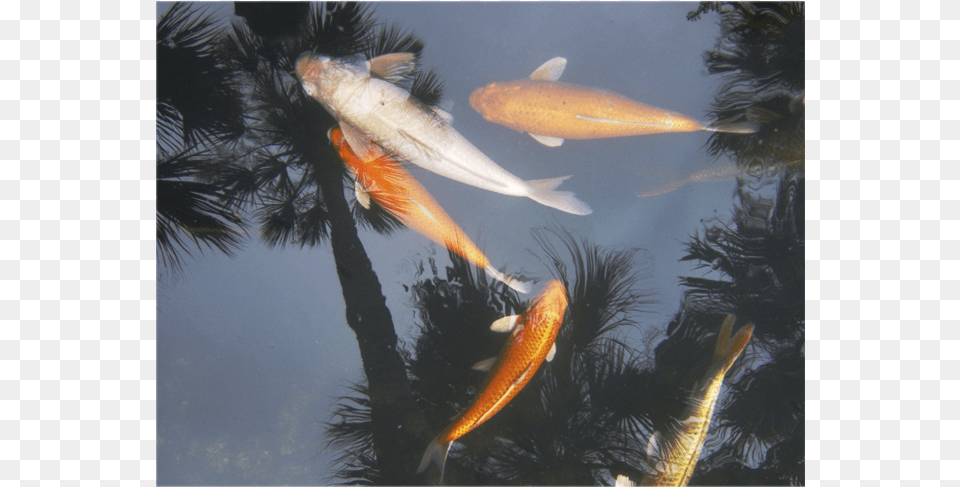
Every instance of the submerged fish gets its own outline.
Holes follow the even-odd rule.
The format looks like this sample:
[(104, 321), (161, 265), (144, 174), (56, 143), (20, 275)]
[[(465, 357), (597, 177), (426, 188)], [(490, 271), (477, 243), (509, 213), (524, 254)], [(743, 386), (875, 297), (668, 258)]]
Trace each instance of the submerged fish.
[(339, 122), (347, 143), (361, 158), (369, 160), (380, 155), (383, 151), (443, 176), (483, 189), (503, 194), (530, 198), (537, 202), (572, 214), (585, 215), (592, 212), (589, 206), (575, 197), (573, 193), (554, 190), (568, 176), (544, 180), (524, 181), (499, 166), (457, 132), (451, 125), (452, 116), (441, 110), (430, 108), (411, 96), (410, 92), (389, 81), (407, 75), (414, 67), (412, 54), (403, 53), (382, 55), (370, 60), (354, 60), (304, 53), (296, 61), (296, 73), (306, 93), (321, 103)]
[(759, 124), (750, 122), (705, 124), (678, 113), (638, 103), (613, 92), (564, 83), (558, 81), (566, 66), (566, 58), (559, 57), (549, 60), (532, 73), (528, 79), (489, 84), (474, 91), (470, 97), (470, 105), (487, 120), (529, 134), (542, 144), (553, 147), (561, 145), (564, 139), (588, 139), (627, 136), (668, 132), (711, 131), (741, 133), (753, 133), (759, 130)]
[(719, 181), (729, 179), (738, 174), (739, 170), (735, 164), (727, 163), (717, 167), (713, 167), (702, 170), (681, 179), (677, 179), (670, 181), (655, 188), (642, 193), (636, 191), (637, 197), (650, 197), (665, 194), (680, 188), (689, 183), (703, 183)]
[(478, 370), (491, 370), (472, 404), (455, 418), (448, 427), (429, 443), (417, 472), (423, 472), (431, 462), (440, 466), (442, 479), (446, 457), (452, 442), (466, 434), (487, 420), (504, 407), (530, 380), (544, 360), (551, 361), (556, 351), (554, 342), (558, 334), (567, 305), (566, 291), (561, 281), (553, 280), (547, 285), (527, 312), (519, 316), (508, 316), (496, 321), (490, 328), (496, 331), (513, 331), (498, 357), (482, 361), (473, 367)]
[(366, 208), (370, 208), (370, 196), (406, 226), (439, 243), (481, 268), (488, 274), (521, 293), (527, 293), (530, 289), (529, 283), (521, 282), (500, 272), (492, 266), (487, 258), (420, 184), (394, 160), (385, 155), (369, 160), (360, 159), (345, 141), (341, 129), (335, 127), (328, 132), (328, 136), (342, 159), (353, 172), (356, 178), (355, 189), (358, 202)]
[(728, 180), (742, 174), (751, 174), (761, 178), (764, 174), (771, 175), (784, 169), (795, 170), (806, 162), (802, 158), (771, 164), (764, 168), (742, 169), (732, 162), (727, 162), (720, 165), (701, 170), (683, 178), (675, 179), (659, 185), (654, 188), (643, 192), (635, 191), (638, 197), (648, 197), (657, 196), (671, 192), (690, 183), (707, 183)]
[[(656, 432), (651, 436), (647, 449), (648, 460), (654, 465), (655, 474), (647, 475), (639, 485), (674, 486), (685, 486), (689, 481), (700, 455), (717, 399), (726, 373), (747, 345), (754, 328), (752, 323), (744, 326), (731, 338), (732, 329), (736, 319), (734, 315), (727, 315), (719, 331), (712, 362), (702, 379), (696, 387), (684, 420), (677, 431), (667, 434)], [(618, 479), (618, 485), (634, 485), (627, 479)]]

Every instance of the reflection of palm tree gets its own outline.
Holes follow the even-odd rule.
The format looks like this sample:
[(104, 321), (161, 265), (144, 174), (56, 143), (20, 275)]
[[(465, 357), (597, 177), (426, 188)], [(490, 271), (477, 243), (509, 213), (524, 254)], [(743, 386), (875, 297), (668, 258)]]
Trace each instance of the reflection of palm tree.
[(159, 259), (167, 268), (179, 270), (183, 254), (190, 254), (189, 240), (200, 250), (205, 246), (230, 254), (241, 242), (233, 226), (241, 225), (239, 215), (219, 202), (224, 196), (223, 190), (209, 180), (210, 170), (225, 158), (211, 148), (236, 142), (244, 133), (243, 107), (234, 72), (225, 65), (213, 48), (220, 33), (209, 16), (199, 16), (185, 4), (177, 3), (157, 19), (157, 117), (158, 139), (157, 184), (157, 235)]
[[(720, 279), (686, 278), (681, 281), (689, 288), (685, 295), (685, 310), (690, 317), (726, 310), (755, 323), (754, 342), (755, 356), (762, 364), (741, 376), (730, 386), (727, 405), (717, 416), (717, 437), (723, 441), (704, 463), (699, 481), (714, 485), (733, 473), (741, 484), (751, 477), (753, 482), (770, 484), (772, 478), (791, 483), (801, 483), (803, 478), (803, 369), (804, 312), (803, 301), (804, 217), (803, 177), (795, 172), (783, 175), (774, 199), (753, 198), (741, 189), (741, 203), (735, 210), (733, 227), (715, 226), (707, 228), (705, 237), (695, 237), (689, 245), (688, 260), (694, 260), (721, 273)], [(681, 320), (675, 328), (677, 335), (690, 327), (688, 321)], [(724, 465), (732, 459), (736, 459), (740, 466)]]
[[(367, 383), (367, 404), (372, 412), (369, 425), (370, 443), (382, 474), (396, 484), (417, 483), (413, 474), (423, 443), (423, 417), (417, 408), (398, 348), (393, 322), (379, 282), (358, 235), (355, 219), (375, 229), (389, 232), (398, 225), (381, 213), (354, 211), (344, 195), (345, 167), (324, 135), (337, 121), (305, 94), (292, 74), (294, 61), (302, 52), (313, 51), (336, 56), (363, 53), (370, 57), (387, 52), (412, 52), (419, 55), (423, 43), (388, 29), (375, 34), (374, 25), (362, 4), (329, 4), (305, 10), (298, 4), (271, 4), (261, 11), (252, 12), (243, 4), (236, 9), (248, 20), (234, 19), (232, 33), (223, 45), (223, 53), (243, 76), (252, 102), (252, 122), (246, 142), (251, 155), (239, 163), (227, 165), (218, 174), (218, 183), (229, 191), (233, 204), (251, 206), (260, 223), (260, 232), (267, 244), (310, 246), (330, 242), (346, 308), (346, 321), (357, 337)], [(412, 82), (413, 93), (429, 103), (439, 98), (440, 87), (434, 76), (419, 76)]]
[[(618, 329), (636, 325), (635, 318), (645, 302), (643, 293), (636, 289), (637, 280), (633, 270), (634, 252), (603, 249), (555, 231), (553, 235), (569, 253), (557, 251), (551, 233), (535, 232), (556, 275), (565, 284), (571, 302), (557, 344), (557, 354), (503, 410), (458, 441), (465, 448), (449, 453), (444, 480), (451, 484), (488, 484), (591, 485), (609, 480), (604, 475), (613, 462), (636, 464), (639, 450), (634, 440), (638, 422), (623, 406), (623, 394), (629, 394), (628, 386), (642, 376), (639, 359), (618, 339)], [(456, 254), (451, 254), (452, 266), (446, 269), (446, 280), (435, 275), (412, 286), (415, 303), (420, 312), (421, 331), (407, 356), (413, 387), (433, 433), (445, 428), (450, 418), (467, 407), (484, 378), (483, 374), (469, 369), (474, 363), (497, 354), (506, 337), (489, 331), (490, 324), (503, 315), (521, 313), (527, 305), (499, 282), (491, 282)], [(377, 465), (369, 454), (368, 425), (363, 393), (342, 400), (328, 431), (346, 450), (339, 476), (346, 481), (391, 481), (377, 476)]]
[[(803, 441), (804, 237), (803, 118), (803, 3), (760, 3), (704, 2), (687, 17), (694, 20), (710, 10), (720, 14), (722, 34), (716, 48), (705, 55), (708, 71), (724, 75), (726, 81), (716, 99), (714, 116), (719, 119), (743, 117), (763, 123), (760, 133), (749, 135), (712, 134), (709, 149), (714, 155), (729, 154), (745, 172), (740, 175), (732, 224), (708, 224), (703, 236), (693, 237), (683, 260), (696, 261), (699, 267), (720, 275), (682, 278), (681, 283), (687, 288), (681, 310), (667, 328), (669, 337), (657, 346), (655, 376), (675, 381), (688, 390), (694, 378), (683, 372), (699, 369), (688, 364), (692, 349), (704, 349), (692, 356), (707, 356), (705, 345), (712, 330), (702, 325), (715, 322), (707, 317), (730, 313), (756, 325), (746, 362), (753, 365), (752, 371), (732, 370), (728, 375), (726, 399), (719, 405), (711, 431), (691, 485), (802, 484), (804, 472)], [(774, 194), (764, 189), (771, 180), (778, 184)], [(777, 177), (767, 178), (769, 168)]]
[(800, 2), (702, 2), (699, 8), (688, 15), (688, 19), (695, 20), (705, 13), (713, 10), (719, 14), (722, 32), (716, 48), (704, 54), (710, 74), (722, 74), (726, 80), (714, 104), (713, 116), (720, 121), (742, 117), (762, 124), (761, 131), (749, 136), (716, 133), (711, 135), (709, 149), (712, 154), (726, 153), (734, 156), (742, 169), (764, 169), (802, 161), (804, 137), (804, 4)]

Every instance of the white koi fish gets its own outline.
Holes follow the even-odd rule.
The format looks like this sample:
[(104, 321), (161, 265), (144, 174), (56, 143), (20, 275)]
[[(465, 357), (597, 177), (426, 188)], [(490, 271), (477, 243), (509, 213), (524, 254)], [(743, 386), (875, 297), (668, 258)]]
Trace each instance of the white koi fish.
[(372, 159), (385, 151), (399, 159), (405, 160), (445, 177), (486, 190), (508, 195), (526, 197), (544, 205), (572, 214), (585, 215), (593, 211), (570, 192), (554, 190), (559, 184), (571, 176), (531, 181), (524, 181), (499, 166), (468, 141), (451, 126), (452, 117), (443, 110), (429, 108), (404, 89), (391, 82), (409, 73), (414, 67), (412, 54), (405, 53), (387, 54), (368, 60), (352, 60), (305, 53), (297, 59), (296, 72), (305, 92), (319, 102), (338, 120), (348, 145), (363, 159)]

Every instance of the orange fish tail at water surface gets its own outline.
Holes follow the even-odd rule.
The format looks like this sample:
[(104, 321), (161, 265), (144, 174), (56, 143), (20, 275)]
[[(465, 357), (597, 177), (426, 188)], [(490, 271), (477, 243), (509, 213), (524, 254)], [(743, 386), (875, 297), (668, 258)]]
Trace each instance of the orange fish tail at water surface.
[(441, 480), (446, 457), (452, 443), (486, 421), (504, 407), (532, 378), (544, 360), (551, 360), (555, 351), (554, 343), (560, 328), (567, 305), (566, 291), (560, 281), (554, 280), (547, 285), (527, 312), (517, 317), (506, 317), (494, 323), (491, 328), (500, 331), (513, 331), (497, 358), (479, 363), (475, 368), (482, 370), (489, 366), (490, 371), (473, 402), (468, 408), (458, 415), (448, 427), (429, 443), (418, 470), (422, 473), (432, 462), (441, 468)]
[(707, 125), (682, 114), (640, 103), (613, 92), (558, 82), (567, 62), (564, 58), (555, 58), (546, 62), (527, 79), (489, 84), (473, 92), (470, 97), (470, 105), (487, 120), (519, 131), (526, 132), (545, 145), (558, 146), (566, 139), (589, 139), (673, 132), (687, 132), (703, 130), (742, 133), (752, 133), (759, 130), (759, 125), (751, 122)]
[[(332, 128), (328, 135), (341, 158), (354, 174), (363, 191), (405, 225), (432, 240), (446, 247), (519, 292), (529, 292), (529, 285), (501, 273), (493, 267), (488, 259), (421, 185), (396, 161), (385, 154), (366, 161), (358, 156), (346, 142), (339, 127)], [(358, 201), (363, 198), (358, 187)]]

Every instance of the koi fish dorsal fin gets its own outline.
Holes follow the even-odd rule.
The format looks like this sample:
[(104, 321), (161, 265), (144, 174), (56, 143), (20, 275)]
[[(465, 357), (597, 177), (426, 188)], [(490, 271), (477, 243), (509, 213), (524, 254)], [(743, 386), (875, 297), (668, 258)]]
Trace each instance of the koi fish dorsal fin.
[(546, 81), (557, 81), (564, 71), (567, 61), (564, 57), (556, 57), (549, 60), (539, 67), (530, 75), (530, 79)]
[(371, 75), (378, 77), (391, 82), (398, 82), (411, 73), (415, 67), (415, 55), (411, 53), (391, 53), (378, 56), (369, 60), (369, 68)]

